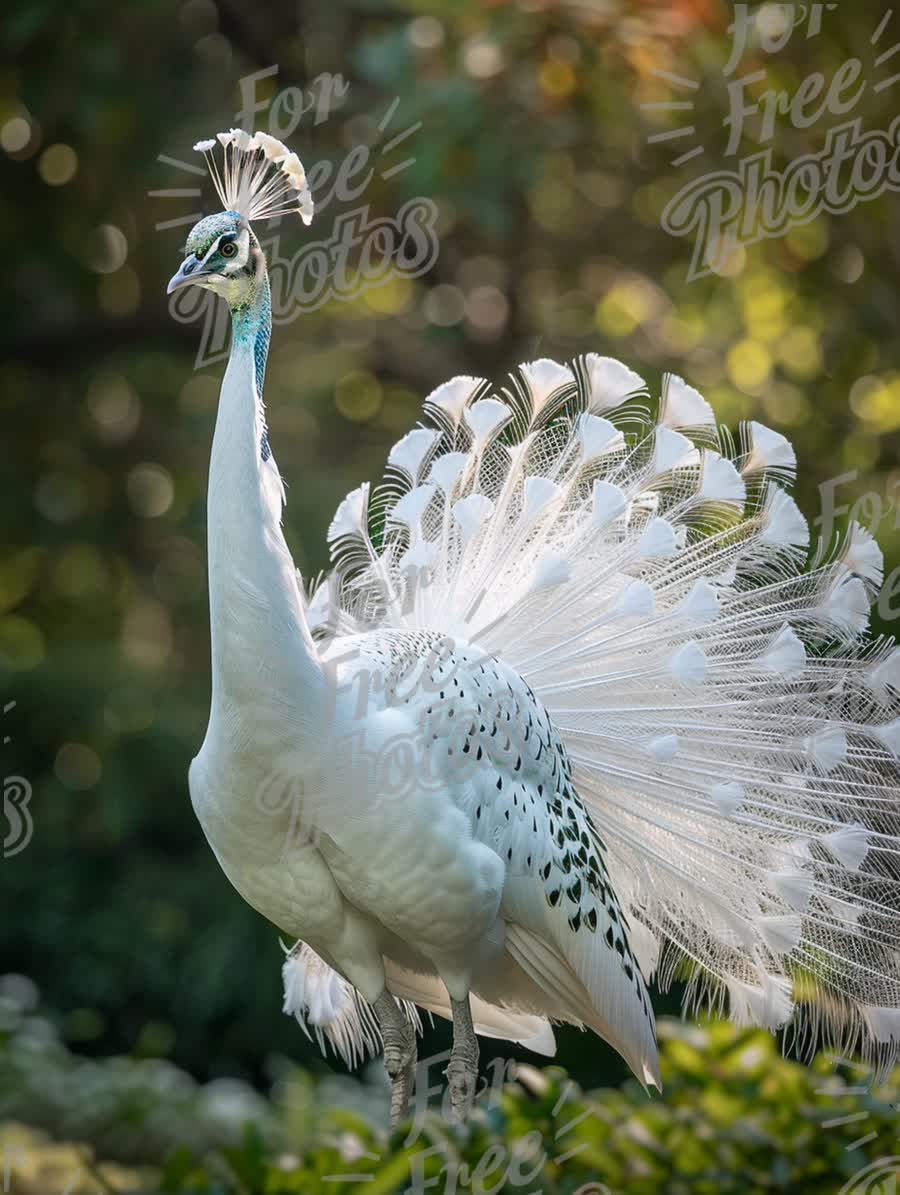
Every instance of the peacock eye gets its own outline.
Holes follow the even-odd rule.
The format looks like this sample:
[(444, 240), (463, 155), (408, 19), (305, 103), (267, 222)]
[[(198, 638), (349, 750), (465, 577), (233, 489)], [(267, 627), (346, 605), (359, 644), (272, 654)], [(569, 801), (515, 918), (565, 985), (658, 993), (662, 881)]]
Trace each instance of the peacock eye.
[(235, 256), (237, 252), (237, 246), (232, 242), (224, 242), (220, 247), (220, 252), (224, 257), (229, 258)]

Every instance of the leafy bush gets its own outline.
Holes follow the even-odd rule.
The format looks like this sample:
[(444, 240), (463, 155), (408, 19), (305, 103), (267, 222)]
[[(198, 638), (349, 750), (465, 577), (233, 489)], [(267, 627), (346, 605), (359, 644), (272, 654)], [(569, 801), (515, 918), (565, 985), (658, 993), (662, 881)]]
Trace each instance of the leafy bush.
[(186, 1140), (201, 1153), (236, 1142), (244, 1125), (252, 1123), (267, 1141), (277, 1137), (277, 1119), (270, 1105), (247, 1085), (233, 1080), (217, 1080), (203, 1086), (165, 1060), (116, 1057), (95, 1061), (72, 1055), (60, 1041), (53, 1023), (35, 1009), (36, 992), (26, 979), (7, 977), (0, 984), (0, 1121), (21, 1121), (46, 1130), (58, 1138), (90, 1143), (105, 1157), (125, 1162), (155, 1162)]
[[(14, 1195), (61, 1195), (76, 1166), (81, 1172), (68, 1195), (116, 1191), (147, 1195), (303, 1195), (347, 1190), (351, 1174), (368, 1195), (432, 1191), (570, 1195), (588, 1183), (630, 1195), (753, 1195), (757, 1192), (790, 1191), (792, 1195), (825, 1195), (839, 1191), (872, 1161), (898, 1153), (896, 1106), (900, 1072), (878, 1092), (864, 1090), (864, 1075), (819, 1058), (810, 1069), (782, 1058), (769, 1035), (716, 1022), (697, 1027), (666, 1019), (660, 1025), (664, 1095), (650, 1097), (631, 1079), (620, 1089), (583, 1093), (560, 1068), (517, 1067), (515, 1080), (491, 1086), (466, 1125), (452, 1125), (437, 1107), (417, 1108), (411, 1123), (388, 1136), (383, 1086), (337, 1077), (318, 1082), (300, 1069), (282, 1076), (268, 1102), (241, 1083), (201, 1085), (165, 1063), (124, 1059), (85, 1062), (60, 1045), (48, 1021), (27, 1006), (8, 983), (0, 1005), (0, 1148), (15, 1141), (27, 1152), (28, 1168), (15, 1172)], [(25, 1123), (82, 1146), (52, 1144)], [(93, 1163), (93, 1154), (153, 1170)]]

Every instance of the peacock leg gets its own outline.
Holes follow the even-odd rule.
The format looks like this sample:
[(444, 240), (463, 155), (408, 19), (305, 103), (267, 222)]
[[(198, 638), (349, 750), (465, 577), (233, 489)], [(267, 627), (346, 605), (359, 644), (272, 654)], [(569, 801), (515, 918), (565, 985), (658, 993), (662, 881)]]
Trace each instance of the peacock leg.
[(451, 999), (451, 1006), (453, 1017), (453, 1043), (449, 1063), (446, 1070), (451, 1100), (451, 1107), (454, 1118), (462, 1120), (468, 1115), (474, 1101), (478, 1072), (479, 1048), (473, 1024), (469, 998), (459, 1001)]
[(390, 1128), (394, 1128), (407, 1114), (415, 1075), (416, 1057), (416, 1043), (415, 1028), (391, 994), (385, 989), (373, 1005), (381, 1032), (384, 1045), (384, 1063), (391, 1085)]

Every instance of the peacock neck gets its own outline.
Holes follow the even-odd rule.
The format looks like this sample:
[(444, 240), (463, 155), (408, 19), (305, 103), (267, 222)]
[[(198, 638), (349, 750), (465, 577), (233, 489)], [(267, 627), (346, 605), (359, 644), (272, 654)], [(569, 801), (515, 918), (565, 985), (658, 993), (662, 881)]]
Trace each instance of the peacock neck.
[(301, 586), (281, 528), (283, 485), (268, 444), (262, 393), (271, 329), (271, 300), (269, 283), (263, 266), (250, 295), (232, 310), (232, 345), (222, 385), (211, 457), (208, 508), (209, 575), (212, 647), (213, 704), (258, 711), (267, 707), (294, 710), (291, 733), (299, 738), (314, 733), (315, 712), (318, 707), (321, 673), (307, 621)]
[(272, 322), (271, 290), (267, 272), (262, 269), (249, 296), (231, 308), (233, 345), (252, 346), (256, 391), (263, 421), (260, 448), (264, 461), (270, 456), (262, 399), (266, 367), (271, 336)]

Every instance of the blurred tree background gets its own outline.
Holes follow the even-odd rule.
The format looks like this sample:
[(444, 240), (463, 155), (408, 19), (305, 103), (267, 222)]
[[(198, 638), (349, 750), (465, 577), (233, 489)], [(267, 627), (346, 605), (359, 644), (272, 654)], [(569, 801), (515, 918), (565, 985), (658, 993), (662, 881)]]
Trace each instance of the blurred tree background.
[[(229, 888), (190, 810), (186, 770), (204, 735), (209, 694), (205, 550), (206, 470), (222, 362), (196, 366), (203, 324), (173, 321), (164, 287), (180, 261), (186, 227), (156, 227), (214, 206), (213, 190), (178, 200), (154, 193), (202, 184), (172, 161), (199, 162), (190, 145), (236, 122), (243, 78), (278, 67), (256, 83), (261, 103), (290, 86), (310, 97), (323, 74), (344, 80), (325, 119), (310, 105), (288, 139), (307, 165), (342, 162), (357, 144), (378, 148), (410, 128), (357, 202), (330, 202), (310, 231), (288, 224), (269, 230), (286, 258), (311, 238), (327, 240), (340, 213), (368, 204), (371, 218), (394, 216), (406, 201), (425, 195), (437, 205), (440, 255), (421, 278), (396, 276), (276, 327), (266, 386), (271, 441), (289, 488), (285, 534), (305, 575), (325, 567), (325, 527), (340, 497), (365, 478), (379, 478), (388, 447), (415, 422), (423, 395), (457, 372), (500, 377), (519, 360), (589, 351), (621, 356), (656, 388), (668, 368), (704, 391), (725, 423), (758, 418), (791, 436), (800, 455), (800, 503), (811, 518), (820, 513), (819, 483), (849, 473), (836, 495), (846, 505), (862, 495), (891, 570), (900, 560), (892, 497), (900, 438), (900, 222), (892, 192), (722, 254), (717, 271), (689, 280), (693, 241), (662, 230), (665, 204), (691, 180), (725, 167), (730, 6), (717, 0), (625, 4), (616, 0), (356, 0), (244, 5), (238, 0), (11, 1), (0, 16), (7, 59), (0, 72), (0, 215), (9, 277), (2, 291), (3, 472), (0, 478), (0, 653), (5, 771), (33, 784), (34, 837), (26, 849), (0, 862), (0, 967), (30, 975), (58, 1016), (65, 1043), (81, 1053), (170, 1057), (202, 1079), (225, 1074), (264, 1080), (266, 1059), (281, 1053), (324, 1067), (294, 1024), (280, 1016), (280, 952), (276, 933)], [(870, 40), (883, 13), (842, 6), (824, 13), (818, 34), (801, 27), (774, 53), (750, 35), (738, 74), (757, 74), (748, 96), (779, 88), (792, 96), (812, 70), (831, 80), (847, 58), (860, 58), (866, 88), (858, 109), (866, 128), (889, 129), (897, 105), (876, 58), (894, 39)], [(771, 147), (776, 169), (824, 147), (829, 129), (851, 117), (825, 113), (804, 125), (781, 112), (768, 142), (759, 115), (746, 119), (738, 157)], [(583, 1082), (617, 1081), (623, 1072), (608, 1051), (574, 1032), (562, 1033), (561, 1061)]]

